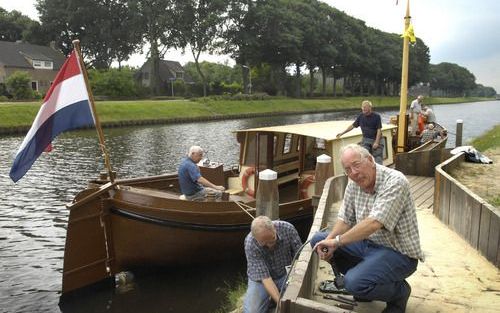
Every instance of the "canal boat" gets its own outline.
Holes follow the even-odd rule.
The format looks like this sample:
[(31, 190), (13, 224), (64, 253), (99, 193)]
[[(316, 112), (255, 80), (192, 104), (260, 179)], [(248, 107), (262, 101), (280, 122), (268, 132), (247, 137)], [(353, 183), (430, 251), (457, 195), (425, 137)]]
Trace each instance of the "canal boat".
[[(225, 186), (229, 195), (228, 200), (214, 199), (199, 202), (184, 200), (181, 194), (176, 173), (129, 179), (117, 179), (106, 174), (90, 182), (88, 188), (80, 192), (68, 206), (69, 212), (63, 271), (63, 294), (71, 291), (112, 277), (117, 273), (144, 266), (180, 266), (242, 258), (244, 254), (243, 245), (244, 238), (249, 231), (252, 218), (255, 214), (255, 191), (258, 187), (258, 175), (262, 170), (271, 169), (277, 173), (279, 201), (279, 217), (294, 224), (304, 240), (310, 230), (313, 214), (312, 198), (315, 186), (314, 171), (317, 157), (323, 154), (331, 156), (332, 174), (337, 175), (344, 173), (338, 155), (341, 146), (362, 141), (359, 127), (338, 139), (335, 135), (347, 127), (352, 121), (328, 121), (313, 123), (257, 128), (235, 131), (235, 137), (240, 145), (239, 166), (226, 169), (218, 162), (208, 161), (199, 165), (202, 175), (217, 185)], [(384, 123), (382, 130), (382, 139), (385, 145), (384, 164), (388, 165), (394, 162), (392, 139), (396, 126)]]

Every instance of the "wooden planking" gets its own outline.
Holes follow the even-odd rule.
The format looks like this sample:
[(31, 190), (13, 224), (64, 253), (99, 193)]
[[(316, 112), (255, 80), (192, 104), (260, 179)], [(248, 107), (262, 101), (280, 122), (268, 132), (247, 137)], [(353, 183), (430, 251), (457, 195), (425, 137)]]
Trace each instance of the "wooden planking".
[[(486, 255), (487, 259), (498, 267), (500, 265), (498, 259), (498, 254), (500, 242), (500, 217), (497, 215), (492, 213), (490, 218), (489, 233), (487, 251)], [(488, 209), (485, 206), (484, 209)]]
[(470, 223), (470, 234), (468, 238), (468, 242), (477, 250), (479, 249), (479, 235), (480, 227), (481, 209), (481, 205), (475, 198), (468, 194), (466, 195), (465, 202), (465, 206), (469, 207), (471, 216)]

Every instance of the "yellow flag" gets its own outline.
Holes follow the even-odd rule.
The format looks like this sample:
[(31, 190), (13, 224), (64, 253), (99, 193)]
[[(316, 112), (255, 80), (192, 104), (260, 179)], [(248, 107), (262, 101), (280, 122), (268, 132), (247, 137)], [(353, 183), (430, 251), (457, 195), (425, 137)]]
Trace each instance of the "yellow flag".
[(409, 26), (401, 37), (405, 38), (406, 37), (411, 41), (409, 42), (414, 43), (416, 42), (416, 38), (414, 33), (414, 29), (412, 24), (409, 25)]

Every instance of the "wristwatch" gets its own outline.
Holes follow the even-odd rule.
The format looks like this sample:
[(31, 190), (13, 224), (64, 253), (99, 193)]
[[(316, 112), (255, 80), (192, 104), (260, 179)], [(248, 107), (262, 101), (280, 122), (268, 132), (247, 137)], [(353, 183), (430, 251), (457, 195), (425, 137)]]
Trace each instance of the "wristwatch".
[(338, 235), (334, 238), (334, 242), (336, 246), (336, 247), (340, 247), (341, 245), (340, 239), (340, 235)]

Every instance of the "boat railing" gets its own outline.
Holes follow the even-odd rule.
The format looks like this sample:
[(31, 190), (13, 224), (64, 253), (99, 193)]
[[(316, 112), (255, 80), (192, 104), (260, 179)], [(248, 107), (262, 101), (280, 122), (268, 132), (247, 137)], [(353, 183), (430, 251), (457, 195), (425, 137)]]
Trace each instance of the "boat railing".
[[(297, 261), (292, 268), (288, 285), (281, 299), (280, 308), (280, 313), (297, 312), (303, 312), (300, 310), (310, 308), (312, 303), (314, 303), (315, 312), (336, 312), (332, 306), (312, 301), (315, 287), (316, 275), (319, 264), (319, 259), (310, 246), (306, 245), (300, 254)], [(331, 209), (341, 201), (347, 182), (347, 177), (343, 175), (328, 178), (325, 183), (323, 191), (316, 210), (311, 228), (308, 237), (309, 241), (315, 233), (327, 226), (327, 221), (331, 220), (336, 217), (336, 209)], [(340, 308), (338, 312), (344, 312)]]
[(471, 246), (482, 254), (499, 269), (500, 267), (500, 210), (487, 202), (468, 188), (452, 177), (449, 173), (465, 161), (465, 153), (459, 153), (440, 164), (436, 166), (435, 179), (435, 187), (433, 213), (437, 217), (468, 242)]

